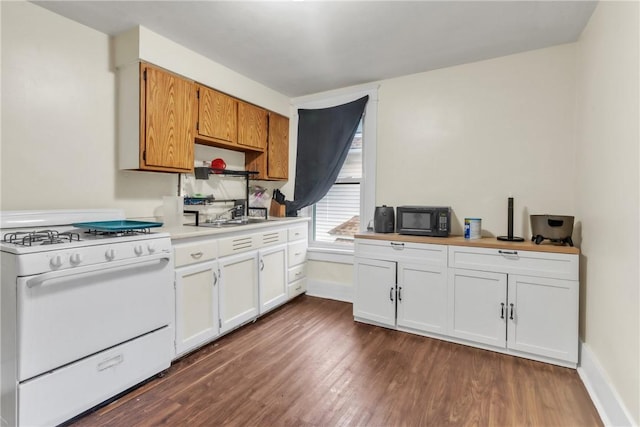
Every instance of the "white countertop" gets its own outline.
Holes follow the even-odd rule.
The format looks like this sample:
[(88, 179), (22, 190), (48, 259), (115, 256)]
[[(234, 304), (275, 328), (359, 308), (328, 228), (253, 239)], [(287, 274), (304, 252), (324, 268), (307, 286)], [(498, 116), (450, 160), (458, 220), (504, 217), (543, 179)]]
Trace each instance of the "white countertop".
[(269, 220), (262, 223), (255, 223), (230, 227), (214, 227), (187, 225), (168, 227), (159, 227), (153, 231), (165, 232), (169, 233), (172, 240), (200, 237), (241, 233), (274, 227), (288, 226), (292, 224), (301, 223), (306, 223), (311, 219), (306, 217), (285, 217), (281, 218), (275, 217), (270, 217)]

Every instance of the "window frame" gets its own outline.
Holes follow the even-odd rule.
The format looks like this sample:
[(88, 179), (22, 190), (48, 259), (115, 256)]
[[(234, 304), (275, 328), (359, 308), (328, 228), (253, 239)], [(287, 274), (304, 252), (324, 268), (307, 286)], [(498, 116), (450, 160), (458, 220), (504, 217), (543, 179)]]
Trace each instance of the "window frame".
[[(327, 92), (296, 98), (291, 101), (295, 112), (293, 116), (293, 129), (298, 129), (298, 109), (309, 109), (326, 108), (347, 103), (368, 95), (369, 97), (363, 116), (363, 124), (362, 128), (363, 140), (362, 176), (360, 182), (361, 187), (360, 196), (360, 232), (365, 231), (368, 223), (372, 220), (375, 206), (377, 127), (378, 85), (366, 85), (358, 87)], [(313, 206), (301, 210), (302, 216), (309, 217), (309, 243), (310, 257), (315, 252), (343, 254), (349, 255), (353, 253), (353, 246), (348, 245), (316, 241), (313, 231)]]

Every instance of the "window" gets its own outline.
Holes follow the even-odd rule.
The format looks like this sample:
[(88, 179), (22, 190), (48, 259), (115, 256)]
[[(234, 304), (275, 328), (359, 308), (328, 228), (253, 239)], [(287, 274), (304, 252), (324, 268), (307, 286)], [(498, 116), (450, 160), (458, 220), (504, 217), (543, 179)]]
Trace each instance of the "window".
[(353, 244), (353, 237), (360, 229), (361, 182), (362, 176), (363, 148), (362, 125), (364, 121), (361, 120), (351, 145), (345, 162), (335, 183), (324, 198), (313, 207), (313, 235), (316, 242), (328, 243)]

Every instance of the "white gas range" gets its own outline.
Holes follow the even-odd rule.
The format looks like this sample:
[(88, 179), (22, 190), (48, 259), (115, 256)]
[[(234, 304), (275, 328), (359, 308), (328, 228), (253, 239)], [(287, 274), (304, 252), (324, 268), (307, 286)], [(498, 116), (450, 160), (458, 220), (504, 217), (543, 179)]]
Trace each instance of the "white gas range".
[[(75, 416), (169, 367), (172, 355), (172, 288), (173, 274), (170, 236), (166, 233), (159, 233), (146, 226), (151, 223), (125, 221), (123, 210), (86, 210), (82, 211), (40, 211), (2, 212), (0, 216), (2, 277), (1, 302), (1, 379), (2, 397), (0, 417), (5, 425), (56, 425)], [(71, 224), (89, 223), (96, 228), (76, 227)]]

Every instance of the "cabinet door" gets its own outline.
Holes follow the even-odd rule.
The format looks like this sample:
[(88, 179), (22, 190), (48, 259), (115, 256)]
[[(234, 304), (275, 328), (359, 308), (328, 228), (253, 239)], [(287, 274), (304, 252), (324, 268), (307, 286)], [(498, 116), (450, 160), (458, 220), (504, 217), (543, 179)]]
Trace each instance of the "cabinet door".
[(395, 327), (396, 304), (396, 262), (367, 259), (365, 258), (356, 258), (354, 264), (356, 289), (354, 303), (354, 316), (357, 320), (370, 321), (377, 324)]
[(431, 266), (416, 264), (398, 263), (397, 314), (397, 325), (427, 332), (445, 334), (447, 327), (447, 270), (445, 266)]
[(266, 110), (240, 101), (238, 104), (238, 144), (242, 146), (251, 148), (260, 151), (264, 151), (267, 145), (267, 121), (268, 114)]
[(506, 348), (506, 302), (507, 274), (459, 269), (449, 269), (448, 303), (449, 307), (449, 334), (455, 337), (502, 348)]
[(287, 301), (287, 282), (286, 245), (279, 245), (267, 249), (261, 250), (259, 254), (259, 270), (260, 298), (260, 314), (280, 305)]
[(236, 144), (237, 140), (237, 100), (225, 94), (203, 86), (199, 86), (198, 123), (198, 135), (214, 139), (225, 143)]
[(289, 118), (270, 112), (269, 120), (267, 170), (268, 178), (273, 179), (282, 179), (286, 180), (288, 177), (289, 138)]
[(141, 169), (184, 172), (193, 171), (194, 161), (195, 129), (197, 101), (195, 83), (173, 74), (149, 65), (143, 64), (141, 89), (143, 93), (141, 99), (141, 107), (144, 124), (141, 124), (141, 131), (144, 130), (144, 136), (140, 135), (142, 140), (140, 157), (141, 161)]
[(175, 300), (176, 308), (175, 328), (176, 340), (176, 355), (181, 355), (211, 340), (219, 335), (218, 296), (218, 268), (216, 262), (207, 262), (181, 268), (175, 269), (175, 290), (176, 296)]
[(515, 275), (510, 275), (508, 286), (508, 347), (516, 350), (577, 363), (578, 359), (578, 281), (563, 280)]
[(259, 309), (258, 288), (258, 254), (255, 250), (244, 254), (220, 258), (218, 262), (220, 271), (220, 305), (221, 333), (226, 332), (258, 316)]

